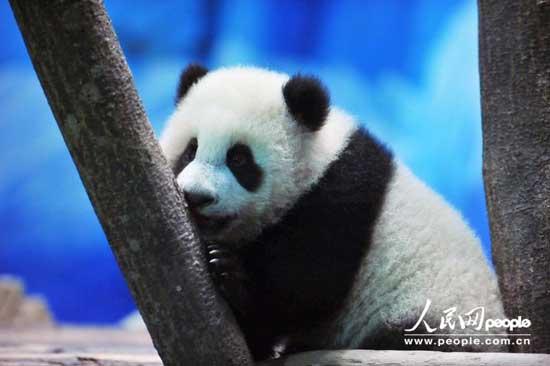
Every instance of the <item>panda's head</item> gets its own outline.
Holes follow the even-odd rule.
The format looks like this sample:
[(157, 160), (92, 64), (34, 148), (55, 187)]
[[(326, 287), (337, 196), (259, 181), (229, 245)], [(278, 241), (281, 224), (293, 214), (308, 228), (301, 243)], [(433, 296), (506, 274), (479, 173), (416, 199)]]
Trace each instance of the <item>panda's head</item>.
[(316, 182), (330, 161), (334, 159), (347, 135), (345, 123), (323, 134), (334, 112), (330, 111), (329, 96), (317, 78), (300, 76), (290, 78), (286, 75), (262, 69), (245, 67), (227, 68), (209, 72), (200, 65), (190, 65), (182, 72), (177, 93), (177, 108), (169, 120), (161, 138), (161, 146), (173, 169), (199, 232), (203, 238), (224, 242), (243, 243), (256, 237), (263, 228), (278, 221), (298, 198)]

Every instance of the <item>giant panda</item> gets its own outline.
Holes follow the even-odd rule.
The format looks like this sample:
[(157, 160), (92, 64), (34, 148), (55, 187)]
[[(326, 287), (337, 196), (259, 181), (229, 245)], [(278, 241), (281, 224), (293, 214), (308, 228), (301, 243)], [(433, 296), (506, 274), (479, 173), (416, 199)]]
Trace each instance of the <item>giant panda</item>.
[[(209, 259), (209, 267), (219, 289), (232, 307), (255, 359), (274, 357), (280, 353), (324, 349), (372, 348), (381, 349), (499, 350), (499, 346), (455, 346), (406, 345), (404, 331), (418, 325), (414, 333), (451, 333), (457, 335), (471, 331), (442, 325), (442, 318), (455, 310), (459, 314), (482, 306), (485, 318), (504, 318), (497, 282), (481, 251), (479, 241), (458, 213), (424, 183), (349, 114), (331, 105), (328, 91), (317, 78), (303, 75), (292, 76), (255, 67), (232, 67), (209, 71), (196, 63), (182, 71), (178, 85), (175, 111), (169, 119), (160, 139), (162, 149), (173, 170)], [(504, 333), (499, 329), (491, 329), (490, 333)]]

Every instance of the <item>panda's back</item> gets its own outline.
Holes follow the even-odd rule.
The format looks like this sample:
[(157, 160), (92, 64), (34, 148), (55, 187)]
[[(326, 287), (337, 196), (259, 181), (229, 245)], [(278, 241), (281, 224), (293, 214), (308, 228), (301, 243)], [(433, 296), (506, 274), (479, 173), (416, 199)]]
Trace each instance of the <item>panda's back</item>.
[[(406, 348), (403, 342), (403, 329), (412, 327), (418, 320), (429, 299), (430, 307), (424, 318), (432, 328), (439, 327), (444, 310), (456, 307), (456, 314), (463, 314), (475, 308), (483, 307), (487, 318), (504, 318), (496, 279), (481, 250), (480, 242), (458, 213), (436, 193), (419, 180), (404, 164), (394, 160), (393, 174), (386, 191), (383, 204), (373, 230), (369, 245), (343, 310), (335, 323), (334, 345), (356, 348)], [(467, 333), (469, 329), (462, 329), (456, 325), (455, 330), (445, 329), (437, 332)], [(391, 334), (392, 344), (384, 344), (388, 339), (381, 331)], [(422, 323), (417, 332), (426, 330)]]

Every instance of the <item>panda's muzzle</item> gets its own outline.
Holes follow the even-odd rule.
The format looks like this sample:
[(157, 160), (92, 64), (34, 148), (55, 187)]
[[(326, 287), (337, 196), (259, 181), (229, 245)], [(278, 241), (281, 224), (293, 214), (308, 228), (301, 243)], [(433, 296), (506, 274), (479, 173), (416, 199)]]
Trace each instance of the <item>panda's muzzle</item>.
[(192, 219), (199, 231), (201, 235), (212, 236), (218, 234), (224, 230), (233, 220), (237, 216), (213, 216), (211, 215), (207, 216), (202, 214), (195, 210), (190, 210)]
[(184, 198), (188, 204), (189, 208), (193, 210), (198, 210), (207, 206), (215, 202), (215, 197), (208, 193), (199, 192), (183, 191)]
[(200, 233), (208, 236), (217, 234), (227, 227), (232, 220), (237, 216), (233, 215), (206, 215), (201, 211), (210, 205), (216, 203), (217, 199), (212, 194), (200, 192), (195, 192), (184, 190), (183, 194), (189, 208), (191, 215), (191, 217), (197, 228), (199, 229)]

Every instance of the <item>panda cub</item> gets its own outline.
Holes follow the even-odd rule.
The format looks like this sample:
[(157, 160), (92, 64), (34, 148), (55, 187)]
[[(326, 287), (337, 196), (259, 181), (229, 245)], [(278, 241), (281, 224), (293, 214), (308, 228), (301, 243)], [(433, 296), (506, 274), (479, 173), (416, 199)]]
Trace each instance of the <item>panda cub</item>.
[(225, 68), (209, 71), (198, 65), (190, 65), (182, 73), (177, 92), (177, 107), (161, 136), (161, 146), (176, 176), (199, 234), (207, 249), (210, 268), (220, 291), (232, 307), (255, 359), (263, 359), (274, 355), (275, 349), (291, 352), (319, 349), (371, 348), (376, 349), (495, 350), (500, 348), (482, 345), (470, 347), (405, 345), (404, 329), (414, 329), (414, 333), (472, 333), (467, 329), (443, 324), (443, 319), (454, 307), (457, 315), (482, 306), (485, 318), (504, 318), (496, 280), (481, 251), (479, 241), (457, 212), (422, 182), (352, 117), (329, 103), (329, 94), (317, 78), (299, 75), (293, 76), (252, 67)]

